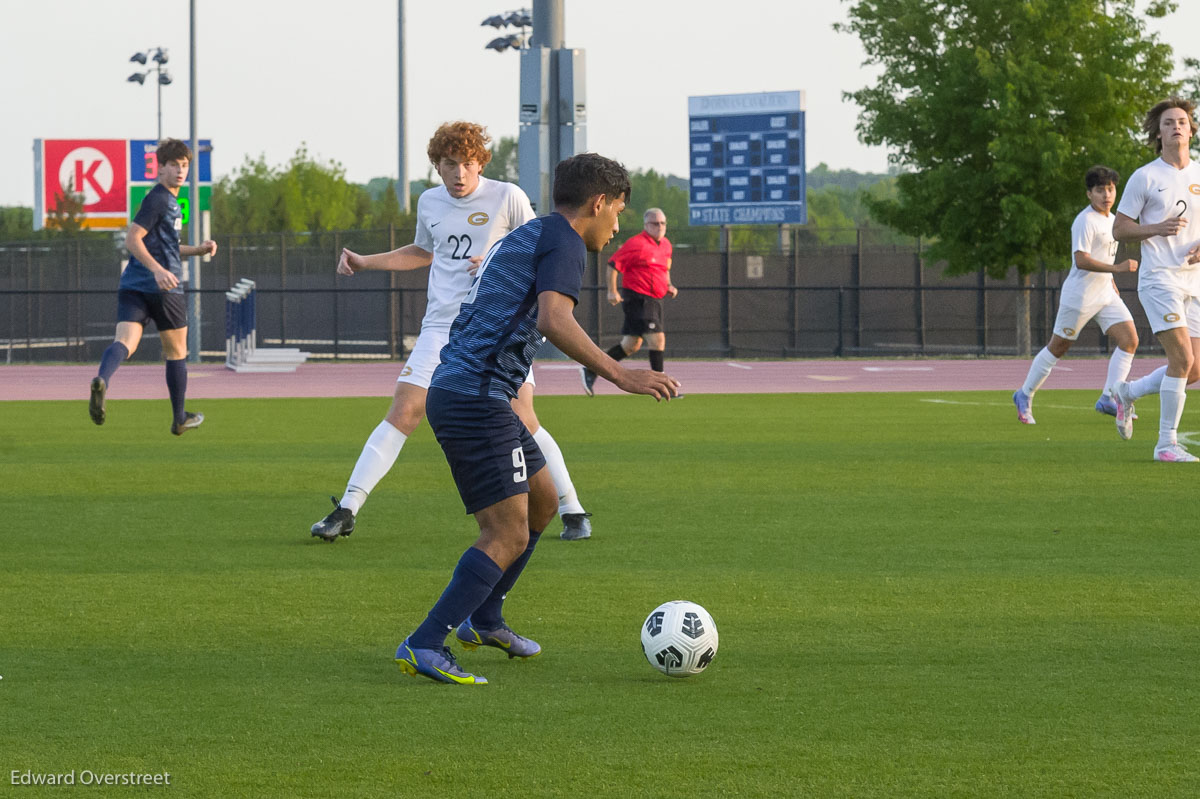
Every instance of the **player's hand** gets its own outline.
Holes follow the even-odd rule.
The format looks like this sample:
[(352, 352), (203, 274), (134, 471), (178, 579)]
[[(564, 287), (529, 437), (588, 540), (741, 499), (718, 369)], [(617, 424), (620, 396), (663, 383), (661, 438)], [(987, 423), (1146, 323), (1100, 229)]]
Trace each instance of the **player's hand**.
[(621, 304), (621, 297), (619, 293), (610, 290), (607, 294), (607, 298), (610, 305), (615, 306)]
[(1200, 263), (1200, 244), (1197, 244), (1188, 250), (1185, 260), (1185, 263), (1190, 266), (1194, 266)]
[(179, 282), (175, 275), (166, 269), (162, 269), (154, 273), (155, 280), (159, 289), (165, 292), (172, 290), (178, 286)]
[(206, 240), (199, 245), (202, 255), (212, 256), (216, 254), (218, 247), (216, 242), (212, 240)]
[(343, 248), (336, 269), (337, 274), (345, 276), (353, 276), (357, 270), (361, 267), (362, 256), (346, 248)]
[(644, 394), (655, 397), (656, 401), (665, 399), (669, 400), (678, 395), (680, 384), (665, 373), (642, 369), (623, 369), (616, 382), (617, 387), (629, 393)]
[(1137, 271), (1139, 264), (1137, 260), (1133, 259), (1127, 259), (1120, 264), (1121, 270), (1119, 271), (1135, 272)]
[(1173, 217), (1151, 226), (1154, 235), (1167, 237), (1175, 235), (1181, 231), (1187, 226), (1188, 220), (1183, 217)]
[(479, 255), (471, 256), (468, 260), (468, 264), (467, 269), (469, 274), (473, 277), (475, 276), (482, 262), (483, 257)]
[(667, 297), (673, 298), (677, 297), (678, 293), (678, 289), (673, 285), (669, 285), (667, 291)]

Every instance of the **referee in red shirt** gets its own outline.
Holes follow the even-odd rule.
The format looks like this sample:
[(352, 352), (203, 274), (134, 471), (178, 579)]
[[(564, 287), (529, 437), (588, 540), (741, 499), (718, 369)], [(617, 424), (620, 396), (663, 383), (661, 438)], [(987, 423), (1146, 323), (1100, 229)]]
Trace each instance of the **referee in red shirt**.
[[(624, 317), (621, 341), (606, 352), (617, 362), (638, 351), (644, 340), (649, 345), (648, 353), (651, 369), (660, 372), (664, 370), (665, 333), (663, 327), (663, 297), (676, 297), (679, 291), (671, 282), (672, 245), (665, 235), (667, 223), (664, 212), (658, 208), (651, 208), (644, 213), (644, 230), (624, 243), (609, 260), (608, 285), (608, 300), (611, 305), (623, 303)], [(582, 379), (585, 392), (590, 396), (594, 395), (595, 373), (582, 367)], [(620, 293), (618, 293), (618, 273), (622, 276)]]

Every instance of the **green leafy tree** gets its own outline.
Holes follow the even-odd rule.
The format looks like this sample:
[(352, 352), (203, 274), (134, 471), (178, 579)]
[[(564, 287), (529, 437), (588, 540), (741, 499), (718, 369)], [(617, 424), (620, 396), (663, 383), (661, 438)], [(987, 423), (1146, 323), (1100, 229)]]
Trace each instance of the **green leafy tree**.
[[(944, 259), (951, 275), (983, 269), (998, 279), (1015, 269), (1023, 285), (1043, 263), (1062, 264), (1064, 236), (1084, 200), (1082, 177), (1090, 165), (1104, 163), (1126, 175), (1152, 155), (1134, 134), (1146, 110), (1171, 92), (1171, 49), (1149, 33), (1132, 0), (1107, 0), (1107, 12), (1094, 0), (853, 0), (841, 30), (859, 35), (869, 62), (881, 70), (876, 84), (846, 95), (863, 107), (858, 136), (865, 143), (890, 147), (892, 163), (904, 171), (897, 177), (897, 197), (867, 202), (875, 217), (906, 234), (932, 239), (927, 255), (934, 260)], [(1018, 315), (1018, 347), (1029, 352), (1028, 291)], [(1172, 11), (1171, 3), (1158, 2), (1148, 12), (1159, 15)]]
[(518, 149), (518, 142), (516, 138), (510, 137), (502, 137), (495, 141), (492, 147), (492, 158), (483, 171), (483, 175), (491, 179), (513, 183), (517, 183), (519, 174)]

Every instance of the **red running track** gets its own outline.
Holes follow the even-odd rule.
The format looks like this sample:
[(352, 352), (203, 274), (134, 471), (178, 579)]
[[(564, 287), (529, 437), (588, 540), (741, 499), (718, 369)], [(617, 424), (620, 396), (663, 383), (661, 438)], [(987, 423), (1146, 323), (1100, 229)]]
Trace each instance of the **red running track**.
[[(681, 382), (684, 394), (886, 392), (923, 392), (975, 390), (1013, 390), (1023, 383), (1030, 361), (1011, 359), (981, 360), (928, 360), (667, 361), (666, 371)], [(401, 364), (396, 361), (356, 363), (306, 363), (292, 373), (236, 373), (216, 363), (189, 367), (188, 398), (391, 397)], [(88, 384), (97, 371), (96, 364), (63, 366), (15, 365), (0, 366), (0, 400), (84, 400), (89, 396)], [(143, 365), (137, 363), (124, 365), (112, 378), (109, 399), (155, 399), (167, 397), (163, 364)], [(1108, 359), (1065, 359), (1054, 369), (1044, 389), (1100, 389), (1105, 379)], [(583, 395), (578, 366), (565, 361), (542, 361), (534, 366), (539, 395)], [(1134, 366), (1133, 376), (1142, 376), (1162, 364), (1161, 359), (1139, 359)], [(596, 381), (597, 394), (620, 394), (620, 390), (603, 380)], [(633, 366), (645, 368), (645, 361), (632, 359)]]

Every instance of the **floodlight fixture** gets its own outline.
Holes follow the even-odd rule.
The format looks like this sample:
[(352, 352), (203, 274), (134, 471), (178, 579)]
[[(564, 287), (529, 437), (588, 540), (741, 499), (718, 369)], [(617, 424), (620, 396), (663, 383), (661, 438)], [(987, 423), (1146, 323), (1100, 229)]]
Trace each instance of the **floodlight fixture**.
[(148, 73), (135, 72), (127, 78), (127, 82), (135, 82), (140, 85), (144, 85), (145, 78)]
[(168, 58), (167, 51), (162, 48), (156, 48), (156, 50), (152, 60), (157, 64), (164, 65), (168, 63)]
[(163, 68), (169, 61), (167, 50), (161, 47), (154, 47), (142, 52), (137, 52), (129, 60), (144, 65), (148, 65), (148, 61), (153, 61), (154, 67), (143, 72), (136, 72), (127, 78), (127, 82), (133, 82), (143, 86), (147, 77), (153, 73), (157, 73), (155, 82), (157, 89), (158, 140), (162, 141), (162, 118), (161, 87), (172, 84), (174, 78)]
[(158, 79), (158, 83), (161, 85), (170, 85), (173, 81), (173, 80), (169, 73), (164, 71), (159, 74)]
[(512, 46), (509, 37), (499, 37), (490, 41), (485, 47), (485, 49), (491, 49), (497, 52), (502, 52)]
[(490, 26), (498, 29), (504, 27), (506, 23), (503, 15), (492, 15), (483, 20), (480, 26)]
[(131, 56), (129, 60), (131, 62), (135, 62), (144, 65), (147, 63), (147, 54), (142, 52), (138, 52)]

